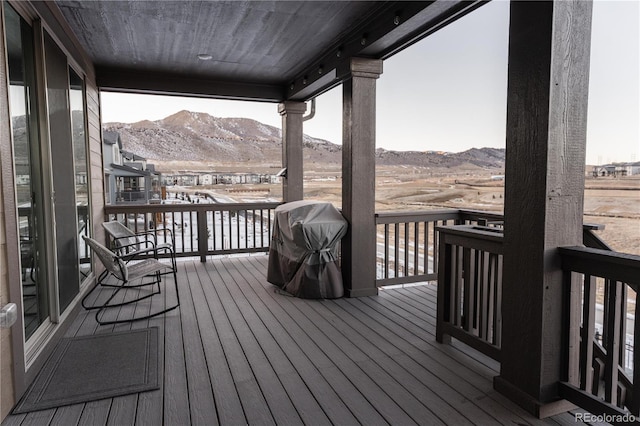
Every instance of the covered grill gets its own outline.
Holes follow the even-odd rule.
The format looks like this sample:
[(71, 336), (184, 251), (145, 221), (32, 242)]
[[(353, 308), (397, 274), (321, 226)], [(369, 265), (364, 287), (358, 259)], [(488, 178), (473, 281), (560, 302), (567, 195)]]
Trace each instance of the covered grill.
[(338, 244), (346, 233), (348, 224), (339, 211), (330, 203), (311, 201), (297, 201), (278, 206), (275, 211), (274, 226), (270, 248), (267, 279), (271, 283), (281, 288), (292, 295), (303, 298), (338, 298), (343, 296), (344, 292), (342, 277), (338, 264)]

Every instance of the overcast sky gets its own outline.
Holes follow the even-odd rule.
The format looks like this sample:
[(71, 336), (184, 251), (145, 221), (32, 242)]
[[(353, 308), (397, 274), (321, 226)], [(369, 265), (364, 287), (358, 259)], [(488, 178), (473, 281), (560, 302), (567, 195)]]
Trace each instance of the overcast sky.
[[(495, 0), (384, 62), (384, 71), (377, 83), (377, 147), (396, 150), (436, 150), (459, 152), (474, 147), (505, 147), (508, 22), (508, 1)], [(595, 0), (594, 4), (587, 145), (587, 164), (617, 161), (640, 161), (640, 1)], [(144, 119), (157, 120), (183, 109), (207, 113), (220, 117), (249, 117), (274, 126), (282, 127), (276, 104), (189, 98), (102, 93), (103, 122), (136, 122)], [(304, 133), (341, 144), (342, 132), (342, 91), (339, 87), (318, 97), (316, 117), (304, 123)]]

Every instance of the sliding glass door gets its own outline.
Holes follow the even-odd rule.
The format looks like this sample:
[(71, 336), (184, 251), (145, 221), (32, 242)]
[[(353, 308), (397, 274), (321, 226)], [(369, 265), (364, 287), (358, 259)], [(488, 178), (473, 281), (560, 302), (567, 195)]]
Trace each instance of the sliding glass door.
[(66, 53), (44, 29), (35, 29), (6, 2), (1, 2), (4, 9), (10, 98), (9, 107), (11, 116), (12, 148), (19, 232), (22, 301), (24, 318), (25, 341), (37, 341), (50, 331), (36, 332), (44, 324), (53, 325), (79, 295), (81, 284), (91, 273), (90, 254), (81, 236), (91, 234), (91, 218), (86, 118), (85, 85), (80, 73), (74, 70)]
[(10, 106), (18, 219), (25, 336), (27, 340), (50, 315), (50, 286), (44, 268), (46, 260), (43, 239), (43, 199), (40, 147), (36, 101), (33, 30), (29, 24), (16, 13), (14, 9), (5, 2), (4, 6), (10, 88)]
[(51, 148), (52, 179), (54, 198), (54, 214), (57, 276), (59, 305), (60, 312), (64, 311), (79, 292), (80, 281), (79, 276), (77, 220), (69, 220), (77, 216), (75, 185), (74, 154), (69, 97), (69, 79), (67, 57), (49, 35), (45, 32), (44, 43), (47, 101), (49, 128), (49, 141)]

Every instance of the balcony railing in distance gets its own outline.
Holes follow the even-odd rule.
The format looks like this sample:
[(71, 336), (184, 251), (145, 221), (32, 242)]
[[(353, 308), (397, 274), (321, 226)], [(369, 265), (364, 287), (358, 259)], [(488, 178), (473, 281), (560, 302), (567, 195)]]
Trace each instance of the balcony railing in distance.
[(207, 255), (265, 252), (269, 250), (274, 209), (281, 203), (265, 203), (193, 204), (157, 204), (105, 206), (105, 221), (117, 220), (135, 232), (158, 230), (157, 234), (159, 242), (165, 242), (163, 229), (169, 229), (173, 235), (173, 241), (165, 241), (173, 243), (176, 256), (199, 256), (201, 261), (205, 263)]

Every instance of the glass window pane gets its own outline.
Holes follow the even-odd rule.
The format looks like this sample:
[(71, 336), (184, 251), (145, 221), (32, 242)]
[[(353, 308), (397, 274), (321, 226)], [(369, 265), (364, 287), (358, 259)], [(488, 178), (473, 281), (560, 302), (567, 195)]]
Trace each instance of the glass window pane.
[(84, 242), (82, 235), (90, 236), (89, 181), (88, 174), (87, 151), (87, 142), (85, 125), (84, 88), (84, 83), (81, 77), (76, 74), (74, 70), (69, 68), (69, 87), (70, 85), (69, 97), (71, 114), (72, 130), (73, 148), (75, 160), (75, 186), (77, 210), (79, 268), (81, 281), (85, 279), (91, 270), (91, 260), (89, 251)]

